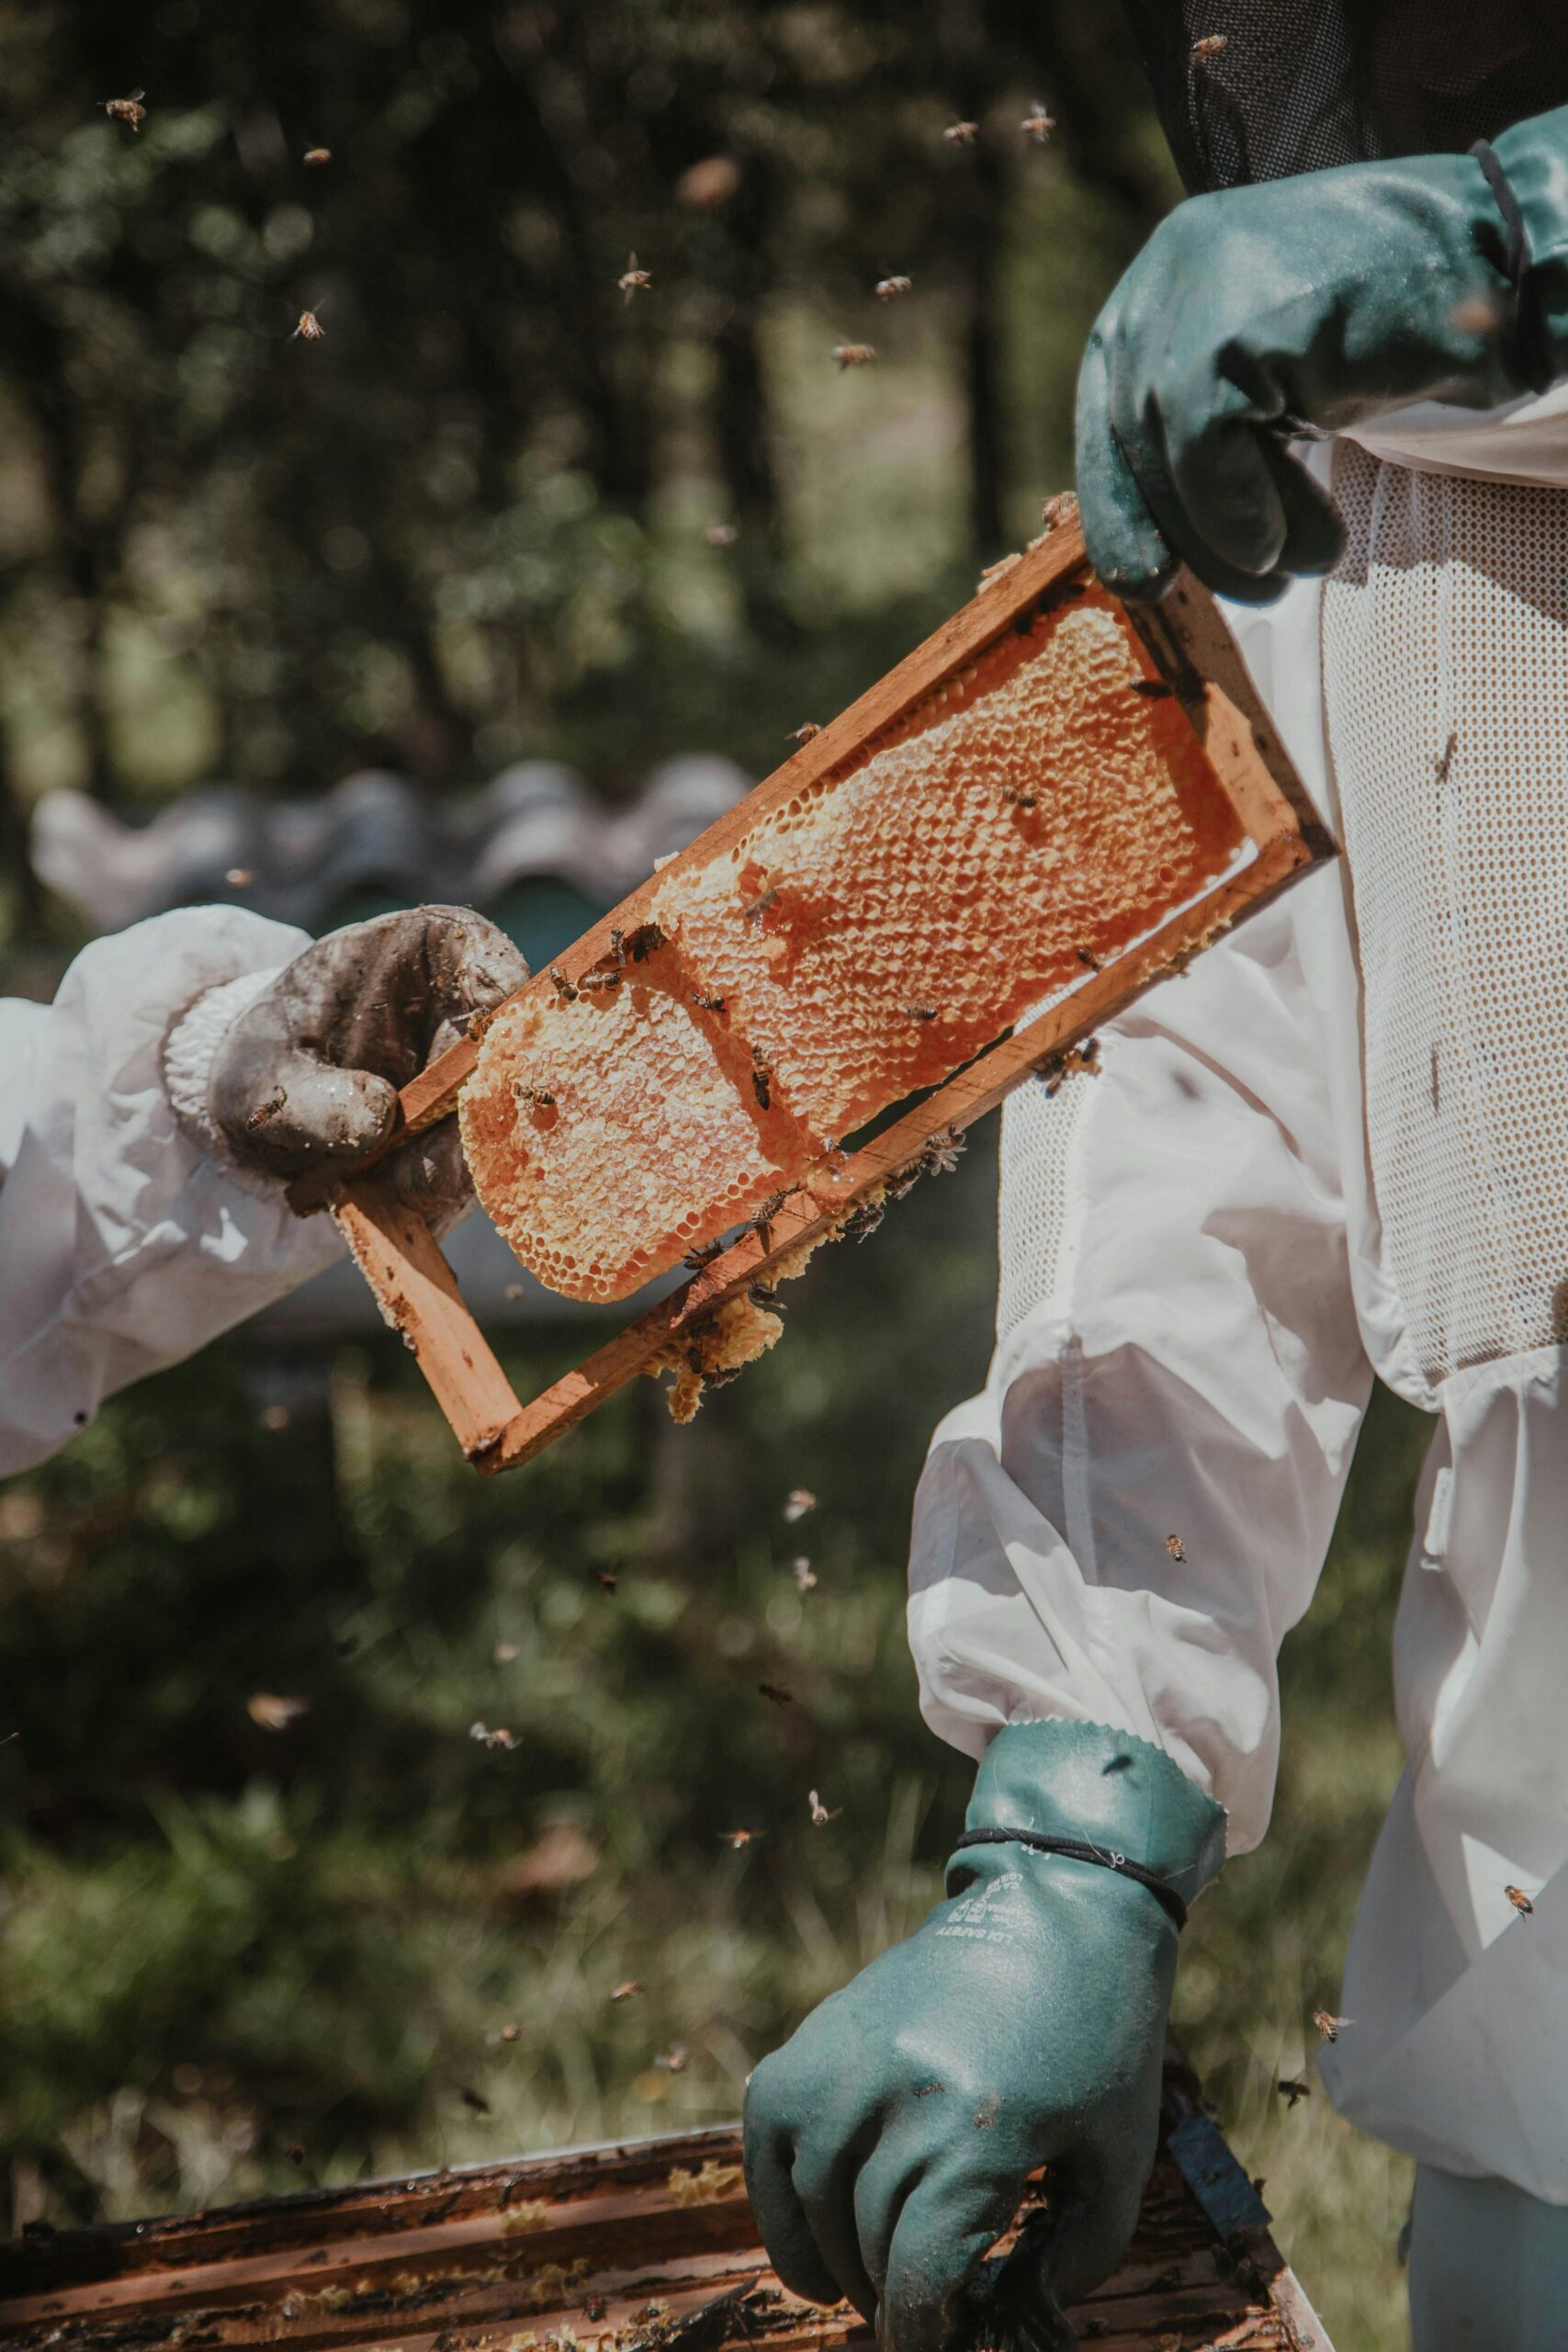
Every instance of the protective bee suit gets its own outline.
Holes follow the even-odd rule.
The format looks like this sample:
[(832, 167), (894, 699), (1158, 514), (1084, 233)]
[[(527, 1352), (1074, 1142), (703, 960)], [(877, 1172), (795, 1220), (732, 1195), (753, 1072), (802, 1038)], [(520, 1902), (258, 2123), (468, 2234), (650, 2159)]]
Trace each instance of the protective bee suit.
[[(1254, 679), (1345, 854), (1134, 1008), (1102, 1037), (1101, 1076), (1017, 1093), (1004, 1111), (998, 1343), (986, 1389), (937, 1430), (916, 1506), (908, 1621), (927, 1720), (980, 1763), (970, 1823), (933, 1921), (818, 2011), (753, 2079), (749, 2169), (774, 2255), (807, 2292), (825, 2269), (878, 2318), (890, 2352), (932, 2347), (958, 2267), (1018, 2181), (997, 2171), (989, 2205), (975, 2187), (974, 2130), (904, 2120), (924, 2091), (996, 2080), (1024, 2154), (1056, 2168), (1067, 2207), (1040, 2263), (1033, 2308), (1103, 2275), (1118, 2249), (1106, 2191), (1147, 2162), (1124, 2087), (1153, 2045), (1141, 2001), (1108, 2001), (1103, 1981), (1143, 1940), (1062, 1920), (1134, 1860), (1190, 1897), (1210, 1874), (1197, 1814), (1174, 1840), (1160, 1763), (1222, 1808), (1228, 1852), (1257, 1845), (1270, 1810), (1279, 1738), (1278, 1645), (1312, 1600), (1374, 1374), (1436, 1418), (1395, 1635), (1396, 1703), (1408, 1759), (1362, 1899), (1326, 2080), (1343, 2114), (1419, 2159), (1410, 2284), (1417, 2352), (1559, 2352), (1568, 2335), (1568, 1137), (1562, 1046), (1568, 963), (1568, 36), (1536, 8), (1134, 1), (1132, 10), (1175, 153), (1194, 190), (1127, 274), (1091, 339), (1079, 401), (1079, 485), (1090, 556), (1123, 593), (1155, 596), (1180, 555), (1219, 591)], [(947, 2027), (940, 1973), (900, 1957), (963, 1929), (976, 1839), (1026, 1882), (1035, 1914), (1012, 1932), (1012, 1974), (978, 1950), (958, 1998), (1039, 2013), (1021, 2064), (999, 2034)], [(1160, 1808), (1108, 1798), (1106, 1775), (1160, 1788)], [(947, 2180), (948, 2242), (927, 2184)], [(1144, 1903), (1140, 1939), (1166, 1932)]]
[[(288, 1180), (311, 1167), (346, 1171), (379, 1147), (395, 1113), (395, 1092), (477, 1008), (492, 1005), (527, 976), (523, 959), (502, 933), (465, 909), (424, 908), (351, 926), (321, 941), (240, 909), (211, 907), (171, 912), (92, 944), (73, 962), (53, 1004), (0, 1001), (0, 1476), (40, 1462), (89, 1421), (107, 1395), (184, 1358), (332, 1262), (343, 1247), (329, 1216), (296, 1217), (284, 1196)], [(435, 1134), (393, 1154), (389, 1177), (406, 1201), (444, 1229), (470, 1197), (454, 1136)]]

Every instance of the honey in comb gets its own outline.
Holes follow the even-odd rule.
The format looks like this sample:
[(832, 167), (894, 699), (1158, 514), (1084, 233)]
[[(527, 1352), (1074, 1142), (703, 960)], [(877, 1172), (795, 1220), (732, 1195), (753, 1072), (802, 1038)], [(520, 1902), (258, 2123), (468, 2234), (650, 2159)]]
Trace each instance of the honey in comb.
[[(579, 1299), (622, 1297), (806, 1174), (828, 1136), (840, 1137), (915, 1089), (940, 1081), (1036, 1004), (1119, 953), (1232, 865), (1244, 839), (1175, 699), (1139, 693), (1148, 663), (1117, 606), (1093, 588), (999, 640), (850, 762), (758, 817), (713, 857), (666, 876), (651, 909), (663, 944), (617, 986), (563, 1001), (542, 984), (491, 1023), (462, 1102), (463, 1141), (481, 1202), (521, 1259), (549, 1286)], [(697, 1011), (693, 998), (723, 1003), (721, 1015)]]

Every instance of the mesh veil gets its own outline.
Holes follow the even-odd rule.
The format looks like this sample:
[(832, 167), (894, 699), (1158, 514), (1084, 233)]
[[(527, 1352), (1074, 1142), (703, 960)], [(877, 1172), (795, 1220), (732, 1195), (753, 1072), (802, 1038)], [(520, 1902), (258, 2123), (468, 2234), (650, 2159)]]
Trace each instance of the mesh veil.
[(1193, 192), (1286, 176), (1398, 153), (1455, 152), (1568, 99), (1568, 25), (1533, 0), (1124, 0), (1165, 131), (1185, 184)]

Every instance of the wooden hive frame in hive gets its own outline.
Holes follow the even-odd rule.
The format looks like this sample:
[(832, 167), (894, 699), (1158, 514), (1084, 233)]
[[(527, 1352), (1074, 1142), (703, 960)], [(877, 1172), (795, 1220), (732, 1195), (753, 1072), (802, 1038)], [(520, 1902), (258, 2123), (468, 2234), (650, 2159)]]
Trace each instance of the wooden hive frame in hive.
[[(1223, 796), (1251, 851), (1247, 860), (1092, 971), (1035, 1019), (999, 1038), (853, 1151), (785, 1193), (686, 1283), (525, 1405), (462, 1302), (455, 1279), (421, 1220), (382, 1196), (371, 1170), (335, 1188), (330, 1203), (386, 1318), (410, 1345), (468, 1459), (487, 1474), (526, 1462), (637, 1374), (699, 1348), (719, 1311), (797, 1261), (804, 1248), (841, 1229), (848, 1215), (929, 1160), (935, 1138), (960, 1134), (1031, 1074), (1049, 1069), (1134, 998), (1335, 849), (1305, 796), (1210, 596), (1185, 573), (1159, 605), (1125, 613), (1152, 690), (1173, 695), (1201, 748), (1213, 792)], [(852, 761), (987, 649), (1093, 584), (1079, 530), (1067, 520), (992, 577), (970, 604), (679, 856), (580, 939), (552, 968), (573, 987), (649, 921), (655, 897), (723, 851), (759, 819)], [(473, 1035), (453, 1046), (401, 1091), (400, 1123), (386, 1148), (452, 1114), (480, 1055)], [(321, 1206), (327, 1189), (307, 1179), (291, 1194), (301, 1211)], [(517, 999), (553, 989), (548, 975), (534, 977)]]
[[(739, 2131), (728, 2126), (619, 2145), (445, 2171), (138, 2223), (29, 2234), (0, 2249), (0, 2345), (17, 2352), (227, 2352), (265, 2345), (302, 2352), (737, 2352), (743, 2345), (798, 2352), (875, 2352), (871, 2334), (846, 2304), (824, 2311), (784, 2293), (760, 2245), (740, 2177)], [(1202, 2108), (1193, 2078), (1174, 2057), (1168, 2061), (1159, 2151), (1133, 2243), (1116, 2274), (1070, 2313), (1079, 2340), (1103, 2352), (1333, 2352), (1326, 2335), (1269, 2234), (1268, 2211)]]

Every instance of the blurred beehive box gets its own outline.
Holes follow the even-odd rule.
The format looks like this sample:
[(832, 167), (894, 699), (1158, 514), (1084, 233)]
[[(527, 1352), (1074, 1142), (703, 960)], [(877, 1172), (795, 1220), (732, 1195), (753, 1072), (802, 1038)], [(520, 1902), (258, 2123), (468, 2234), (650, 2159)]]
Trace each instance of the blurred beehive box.
[[(740, 2177), (739, 2131), (721, 2127), (669, 2137), (300, 2195), (186, 2217), (27, 2236), (0, 2250), (0, 2343), (28, 2352), (201, 2352), (265, 2345), (322, 2352), (729, 2352), (761, 2344), (778, 2352), (874, 2352), (870, 2335), (847, 2305), (826, 2312), (783, 2291), (761, 2248)], [(1079, 2340), (1107, 2352), (1333, 2352), (1326, 2336), (1269, 2235), (1267, 2211), (1201, 2107), (1193, 2080), (1174, 2059), (1168, 2064), (1160, 2150), (1132, 2248), (1116, 2275), (1071, 2314)]]

